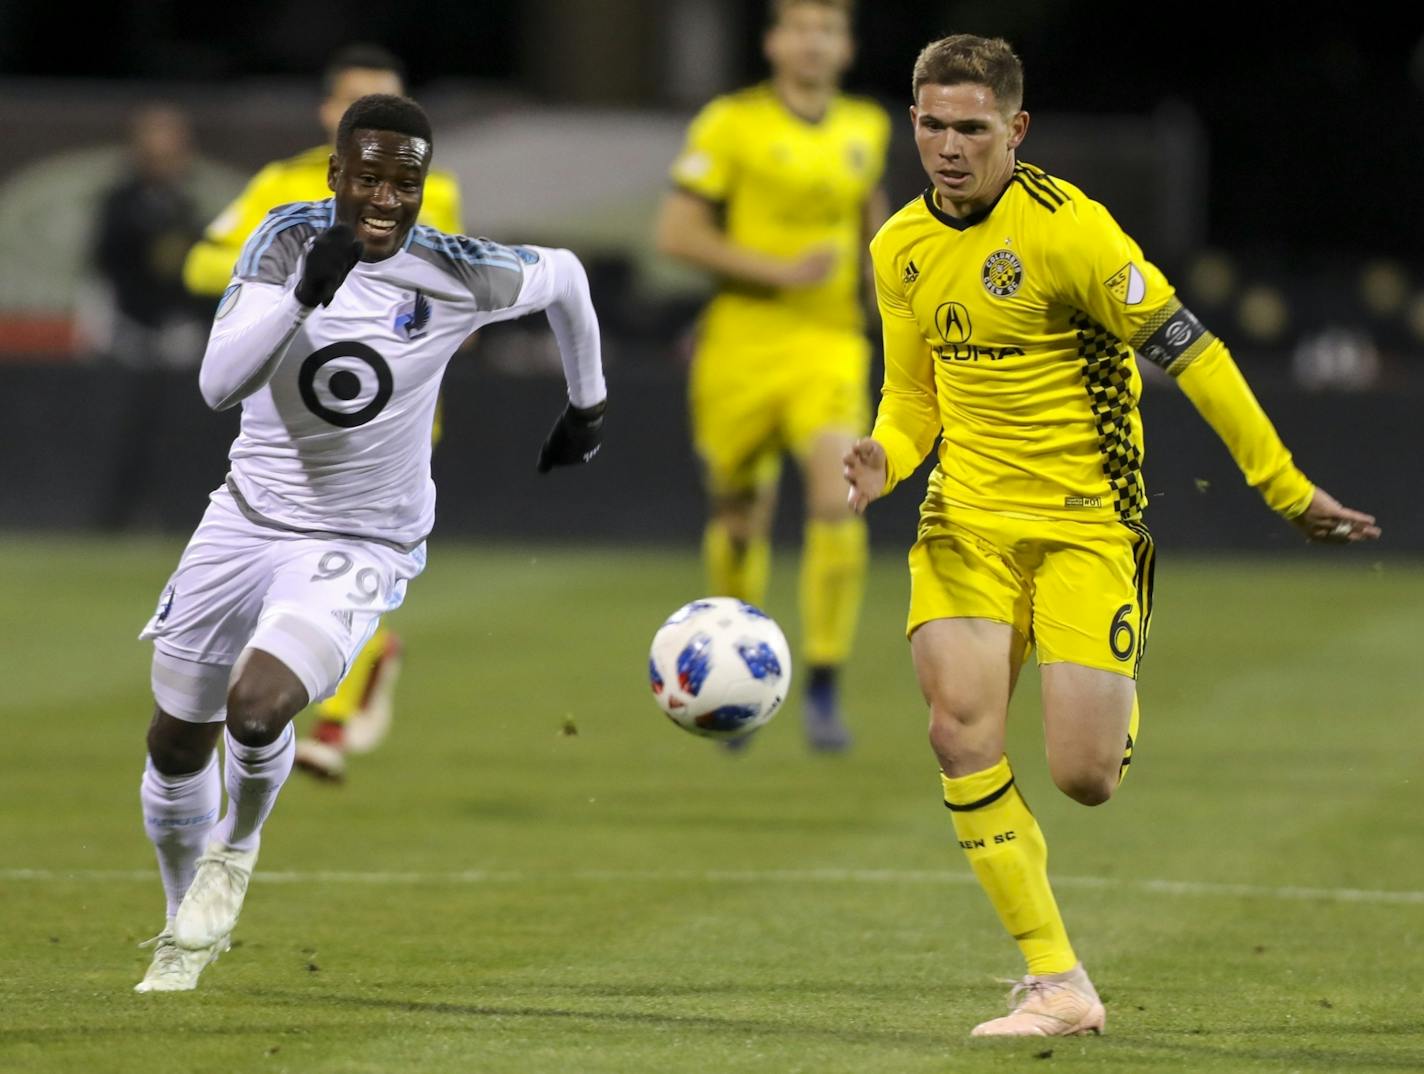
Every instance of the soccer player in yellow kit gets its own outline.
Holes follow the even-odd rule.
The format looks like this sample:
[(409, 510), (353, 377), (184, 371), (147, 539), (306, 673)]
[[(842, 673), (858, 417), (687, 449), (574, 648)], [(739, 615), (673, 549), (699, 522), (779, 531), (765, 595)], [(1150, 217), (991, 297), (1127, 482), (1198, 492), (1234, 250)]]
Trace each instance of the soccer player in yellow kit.
[(771, 68), (770, 81), (714, 100), (696, 117), (671, 172), (676, 189), (665, 198), (657, 228), (659, 250), (720, 276), (720, 289), (701, 318), (690, 380), (693, 439), (704, 468), (711, 515), (703, 542), (710, 591), (761, 605), (768, 579), (772, 514), (781, 455), (788, 450), (800, 465), (806, 491), (806, 521), (800, 588), (806, 691), (805, 724), (809, 745), (828, 752), (847, 748), (851, 738), (838, 709), (837, 672), (849, 653), (859, 612), (867, 550), (864, 524), (846, 508), (839, 459), (868, 425), (868, 347), (860, 304), (864, 244), (888, 212), (879, 186), (889, 135), (889, 119), (875, 103), (840, 94), (838, 85), (853, 56), (850, 0), (774, 0), (763, 47)]
[[(391, 53), (375, 45), (351, 45), (334, 54), (323, 74), (324, 95), (318, 114), (327, 135), (327, 143), (264, 167), (237, 197), (207, 228), (202, 239), (189, 251), (184, 267), (184, 282), (191, 292), (216, 298), (229, 286), (236, 261), (249, 237), (277, 205), (329, 198), (328, 171), (340, 118), (355, 100), (371, 93), (404, 94), (403, 66)], [(296, 765), (303, 770), (326, 779), (344, 779), (346, 752), (368, 752), (384, 739), (393, 714), (394, 689), (399, 674), (402, 645), (397, 635), (382, 625), (356, 658), (336, 694), (316, 706), (317, 720), (311, 734), (297, 741)], [(453, 235), (463, 233), (458, 185), (452, 174), (432, 170), (426, 179), (424, 199), (418, 221)], [(438, 408), (433, 437), (440, 439), (440, 417)]]
[(1038, 647), (1048, 764), (1056, 786), (1085, 806), (1106, 802), (1125, 774), (1137, 734), (1136, 678), (1149, 627), (1154, 546), (1143, 523), (1141, 379), (1133, 357), (1154, 363), (1175, 378), (1271, 508), (1316, 540), (1344, 543), (1378, 538), (1374, 517), (1343, 507), (1299, 472), (1223, 344), (1180, 303), (1171, 286), (1103, 207), (1072, 185), (1016, 158), (1029, 127), (1020, 62), (1005, 41), (958, 34), (927, 45), (914, 66), (911, 120), (931, 188), (890, 218), (870, 246), (885, 340), (885, 383), (873, 433), (844, 457), (850, 504), (858, 512), (914, 471), (940, 437), (940, 446), (911, 554), (910, 644), (916, 671), (930, 710), (930, 735), (959, 844), (1028, 967), (1011, 997), (1012, 1013), (976, 1026), (974, 1035), (1063, 1035), (1102, 1031), (1106, 1013), (1066, 934), (1047, 876), (1045, 839), (1016, 785), (1004, 747), (1007, 703), (1030, 645)]

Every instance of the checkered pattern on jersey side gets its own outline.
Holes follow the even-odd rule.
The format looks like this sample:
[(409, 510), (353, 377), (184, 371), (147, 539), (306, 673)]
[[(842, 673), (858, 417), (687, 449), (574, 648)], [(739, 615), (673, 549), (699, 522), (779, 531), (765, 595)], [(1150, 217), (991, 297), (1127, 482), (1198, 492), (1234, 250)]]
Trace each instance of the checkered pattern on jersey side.
[(1131, 438), (1133, 415), (1137, 402), (1129, 391), (1129, 363), (1133, 360), (1131, 353), (1113, 334), (1084, 314), (1078, 312), (1070, 319), (1079, 343), (1079, 354), (1083, 361), (1082, 376), (1099, 438), (1103, 471), (1113, 498), (1113, 505), (1121, 520), (1139, 519), (1146, 505), (1145, 488), (1141, 472), (1142, 452)]

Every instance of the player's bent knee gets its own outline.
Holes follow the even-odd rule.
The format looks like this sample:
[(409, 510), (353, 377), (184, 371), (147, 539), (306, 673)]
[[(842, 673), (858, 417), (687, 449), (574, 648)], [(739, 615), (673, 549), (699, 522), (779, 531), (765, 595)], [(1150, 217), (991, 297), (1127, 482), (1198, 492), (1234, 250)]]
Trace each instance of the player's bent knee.
[(211, 758), (221, 724), (193, 723), (178, 719), (156, 707), (146, 738), (147, 751), (154, 768), (166, 776), (183, 776), (198, 772), (205, 768)]
[(276, 685), (270, 682), (254, 681), (246, 676), (241, 676), (232, 685), (228, 694), (227, 717), (227, 730), (238, 743), (255, 748), (266, 746), (275, 741), (289, 722), (306, 705), (306, 693), (299, 685)]
[(1055, 783), (1062, 792), (1075, 801), (1086, 806), (1094, 806), (1105, 804), (1113, 795), (1119, 783), (1117, 769), (1105, 772), (1094, 769), (1079, 769), (1069, 772), (1053, 772), (1053, 778)]
[(932, 704), (929, 725), (929, 742), (942, 764), (972, 762), (982, 762), (986, 765), (996, 762), (1003, 751), (1002, 734), (997, 723), (984, 713), (967, 706)]

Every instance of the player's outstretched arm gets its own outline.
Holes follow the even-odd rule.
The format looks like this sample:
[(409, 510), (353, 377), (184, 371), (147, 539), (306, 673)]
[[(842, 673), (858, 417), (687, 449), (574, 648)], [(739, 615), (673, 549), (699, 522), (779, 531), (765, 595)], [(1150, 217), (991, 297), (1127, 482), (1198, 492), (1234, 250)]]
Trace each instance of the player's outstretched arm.
[(1249, 483), (1260, 491), (1269, 506), (1304, 532), (1309, 540), (1343, 544), (1376, 539), (1382, 534), (1373, 516), (1344, 506), (1325, 490), (1313, 486), (1296, 466), (1229, 353), (1220, 340), (1211, 340), (1199, 357), (1176, 375), (1178, 384), (1228, 448)]
[(887, 481), (887, 458), (884, 447), (872, 437), (866, 437), (857, 441), (843, 457), (843, 472), (849, 486), (847, 500), (849, 508), (856, 514), (862, 514), (869, 504), (883, 495)]
[(556, 467), (590, 462), (601, 446), (607, 389), (602, 367), (600, 330), (585, 271), (577, 256), (567, 249), (518, 246), (523, 267), (516, 302), (481, 315), (480, 323), (490, 323), (544, 310), (557, 343), (567, 385), (567, 403), (539, 451), (536, 467), (543, 474)]
[(1374, 516), (1346, 507), (1324, 490), (1316, 487), (1309, 504), (1303, 512), (1291, 520), (1312, 541), (1343, 544), (1378, 539), (1382, 532)]

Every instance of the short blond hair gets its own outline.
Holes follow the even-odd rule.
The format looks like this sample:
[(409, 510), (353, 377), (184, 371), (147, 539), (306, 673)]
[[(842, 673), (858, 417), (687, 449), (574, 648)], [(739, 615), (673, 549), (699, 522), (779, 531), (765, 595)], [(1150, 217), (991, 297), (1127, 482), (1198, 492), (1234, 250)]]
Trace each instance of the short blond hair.
[(1009, 114), (1021, 110), (1023, 99), (1023, 65), (1007, 41), (1000, 38), (986, 38), (968, 34), (958, 34), (938, 39), (925, 46), (917, 58), (913, 69), (912, 94), (917, 101), (920, 87), (927, 84), (952, 85), (971, 83), (986, 86), (992, 90), (1002, 110)]
[(808, 4), (812, 4), (844, 14), (848, 22), (853, 20), (854, 14), (855, 0), (771, 0), (769, 8), (769, 24), (773, 26), (780, 22), (788, 10), (794, 7)]

